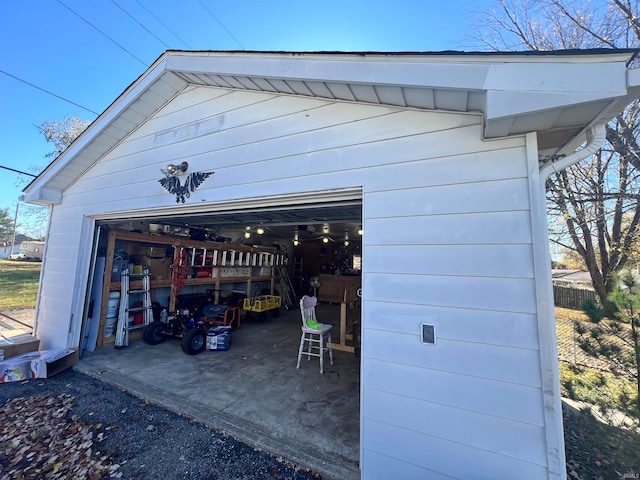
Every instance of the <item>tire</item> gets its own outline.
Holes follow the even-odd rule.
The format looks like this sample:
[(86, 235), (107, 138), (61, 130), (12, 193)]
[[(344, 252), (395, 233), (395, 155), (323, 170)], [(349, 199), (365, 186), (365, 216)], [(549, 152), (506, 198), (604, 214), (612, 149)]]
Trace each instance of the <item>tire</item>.
[(166, 325), (160, 321), (154, 321), (145, 327), (143, 331), (143, 339), (147, 344), (152, 345), (156, 345), (162, 343), (165, 339), (164, 333)]
[(197, 354), (201, 352), (205, 349), (206, 341), (206, 330), (201, 328), (195, 328), (186, 332), (182, 339), (181, 343), (181, 347), (184, 353), (191, 355)]

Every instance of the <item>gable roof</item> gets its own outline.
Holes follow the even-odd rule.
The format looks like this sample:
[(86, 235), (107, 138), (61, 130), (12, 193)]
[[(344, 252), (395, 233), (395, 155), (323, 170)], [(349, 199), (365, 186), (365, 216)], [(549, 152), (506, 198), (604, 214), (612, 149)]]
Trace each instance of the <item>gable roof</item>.
[(594, 124), (609, 121), (640, 94), (640, 72), (627, 68), (636, 50), (598, 50), (581, 51), (488, 53), (444, 52), (421, 53), (415, 52), (328, 52), (166, 51), (135, 81), (58, 157), (24, 189), (24, 201), (52, 205), (61, 201), (63, 191), (135, 129), (189, 85), (198, 85), (306, 96), (428, 110), (479, 113), (483, 115), (485, 139), (537, 131), (540, 155), (545, 156), (570, 153), (583, 143), (585, 130)]

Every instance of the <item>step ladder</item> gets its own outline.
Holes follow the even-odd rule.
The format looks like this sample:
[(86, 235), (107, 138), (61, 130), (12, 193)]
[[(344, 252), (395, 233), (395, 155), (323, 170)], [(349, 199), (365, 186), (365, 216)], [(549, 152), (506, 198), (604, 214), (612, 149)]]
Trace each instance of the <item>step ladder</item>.
[[(126, 268), (122, 270), (121, 279), (121, 286), (120, 305), (116, 331), (115, 348), (118, 349), (129, 346), (129, 331), (143, 328), (148, 325), (153, 321), (153, 316), (150, 287), (150, 274), (147, 266), (143, 266), (143, 270), (141, 274), (130, 273)], [(143, 323), (138, 325), (129, 325), (129, 315), (137, 312), (143, 312)], [(130, 295), (142, 294), (142, 301), (143, 305), (140, 307), (130, 307)], [(130, 282), (131, 278), (142, 280), (142, 289), (130, 289)]]
[(299, 256), (295, 256), (294, 258), (293, 256), (292, 275), (292, 279), (300, 281), (302, 277), (303, 269), (303, 257)]
[(276, 266), (279, 277), (280, 291), (282, 298), (282, 306), (287, 310), (294, 305), (295, 295), (291, 282), (290, 278), (288, 274), (286, 265), (282, 264)]

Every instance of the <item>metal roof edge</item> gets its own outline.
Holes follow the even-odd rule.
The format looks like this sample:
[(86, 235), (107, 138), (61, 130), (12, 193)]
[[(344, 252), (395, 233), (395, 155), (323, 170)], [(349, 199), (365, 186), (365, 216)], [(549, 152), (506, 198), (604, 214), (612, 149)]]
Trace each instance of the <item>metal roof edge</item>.
[(199, 54), (207, 53), (216, 54), (258, 54), (289, 55), (294, 56), (298, 55), (321, 56), (332, 55), (355, 56), (436, 56), (493, 56), (521, 56), (526, 57), (535, 56), (576, 56), (599, 55), (627, 55), (640, 53), (640, 49), (630, 48), (619, 49), (603, 48), (585, 49), (540, 50), (530, 51), (467, 51), (453, 50), (431, 51), (344, 51), (334, 50), (300, 51), (277, 50), (273, 51), (249, 50), (185, 50), (175, 49), (167, 50), (165, 54), (184, 53)]

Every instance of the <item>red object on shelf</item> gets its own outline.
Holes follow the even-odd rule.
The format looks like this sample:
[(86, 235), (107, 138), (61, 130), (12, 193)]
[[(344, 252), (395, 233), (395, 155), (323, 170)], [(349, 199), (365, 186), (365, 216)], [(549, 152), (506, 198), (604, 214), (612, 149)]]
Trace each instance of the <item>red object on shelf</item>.
[(212, 271), (212, 269), (208, 267), (197, 267), (197, 278), (206, 278), (211, 277)]

